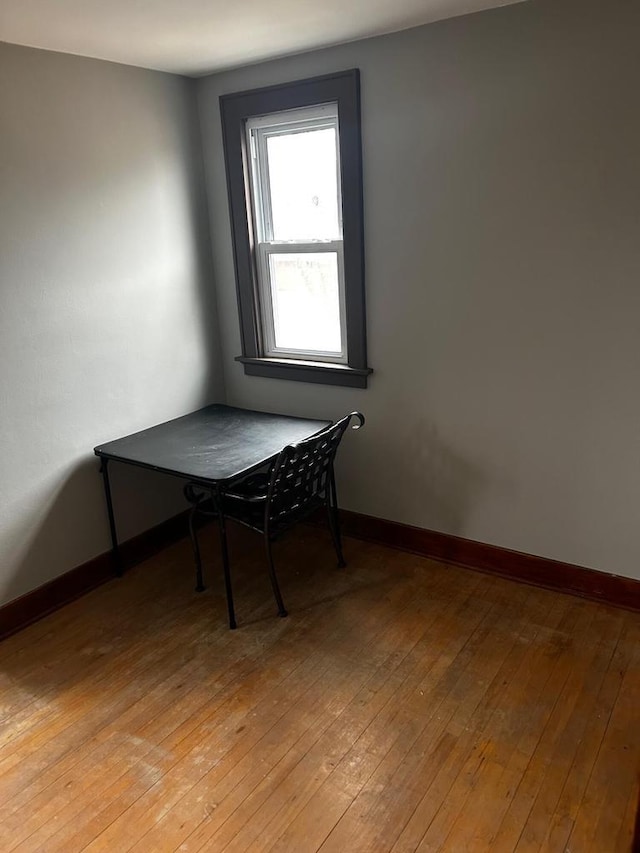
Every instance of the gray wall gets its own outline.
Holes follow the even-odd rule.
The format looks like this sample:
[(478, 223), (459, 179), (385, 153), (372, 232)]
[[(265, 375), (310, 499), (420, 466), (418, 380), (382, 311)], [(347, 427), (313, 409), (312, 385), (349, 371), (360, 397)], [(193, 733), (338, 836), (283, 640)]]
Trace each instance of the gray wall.
[[(223, 394), (211, 282), (210, 257), (197, 112), (192, 81), (113, 64), (0, 44), (0, 602), (9, 600), (107, 549), (108, 531), (96, 460), (91, 451), (96, 444), (188, 411)], [(149, 475), (113, 468), (123, 537), (128, 537), (174, 513), (182, 504), (179, 488)]]
[[(534, 0), (522, 4), (210, 77), (199, 82), (227, 396), (230, 403), (305, 415), (337, 415), (358, 407), (369, 417), (366, 429), (349, 437), (338, 471), (343, 505), (350, 509), (629, 576), (640, 577), (640, 171), (640, 49), (640, 5), (634, 0)], [(362, 72), (368, 320), (371, 365), (375, 370), (369, 390), (359, 391), (248, 377), (234, 360), (240, 348), (218, 103), (219, 94), (348, 68), (359, 67)]]

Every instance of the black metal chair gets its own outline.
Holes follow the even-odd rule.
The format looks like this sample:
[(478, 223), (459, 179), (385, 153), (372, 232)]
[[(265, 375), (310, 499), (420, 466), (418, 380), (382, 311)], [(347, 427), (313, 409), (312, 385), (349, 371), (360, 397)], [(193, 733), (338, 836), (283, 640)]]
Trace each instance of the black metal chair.
[(196, 567), (196, 590), (204, 590), (201, 559), (197, 535), (198, 516), (217, 517), (220, 529), (223, 563), (230, 628), (236, 627), (226, 539), (225, 518), (230, 518), (263, 535), (265, 540), (268, 570), (280, 617), (287, 615), (276, 576), (271, 547), (272, 541), (291, 527), (323, 507), (327, 510), (330, 530), (340, 568), (345, 566), (341, 543), (336, 490), (333, 464), (340, 442), (352, 418), (359, 421), (351, 427), (357, 430), (365, 424), (364, 416), (358, 412), (353, 412), (314, 436), (284, 448), (267, 471), (251, 475), (234, 485), (217, 500), (214, 492), (196, 483), (187, 484), (184, 490), (185, 496), (192, 505), (189, 520), (190, 534)]

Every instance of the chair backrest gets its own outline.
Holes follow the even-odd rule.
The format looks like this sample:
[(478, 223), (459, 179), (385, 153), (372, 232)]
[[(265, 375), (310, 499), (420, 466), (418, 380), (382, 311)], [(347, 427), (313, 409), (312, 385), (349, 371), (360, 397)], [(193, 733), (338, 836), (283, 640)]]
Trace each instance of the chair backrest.
[(316, 435), (302, 441), (295, 445), (289, 445), (281, 451), (271, 471), (264, 523), (268, 527), (285, 521), (290, 517), (302, 515), (327, 495), (327, 489), (330, 488), (334, 460), (341, 440), (352, 418), (358, 419), (352, 428), (358, 429), (365, 424), (364, 416), (358, 412), (352, 412)]

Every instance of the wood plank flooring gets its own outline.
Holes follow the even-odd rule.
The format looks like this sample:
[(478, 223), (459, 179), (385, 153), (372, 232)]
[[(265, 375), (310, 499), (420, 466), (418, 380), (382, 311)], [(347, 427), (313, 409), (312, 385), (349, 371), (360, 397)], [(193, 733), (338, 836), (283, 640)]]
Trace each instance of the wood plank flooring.
[(349, 568), (337, 571), (326, 530), (302, 527), (275, 548), (289, 618), (276, 617), (258, 537), (235, 533), (232, 549), (239, 631), (227, 630), (214, 530), (203, 532), (209, 588), (203, 595), (193, 592), (191, 553), (185, 541), (0, 644), (0, 851), (137, 851), (282, 851), (336, 853), (356, 851), (463, 851), (597, 853), (631, 850), (640, 763), (640, 615), (442, 564), (354, 540), (345, 541)]

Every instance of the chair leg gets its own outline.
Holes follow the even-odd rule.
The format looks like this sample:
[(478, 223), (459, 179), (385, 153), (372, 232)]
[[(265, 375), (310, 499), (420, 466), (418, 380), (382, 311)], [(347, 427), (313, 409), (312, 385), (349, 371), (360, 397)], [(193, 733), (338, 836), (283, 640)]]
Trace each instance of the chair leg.
[(334, 476), (332, 470), (330, 478), (330, 491), (327, 495), (327, 499), (326, 504), (328, 516), (329, 526), (332, 538), (338, 561), (338, 568), (346, 568), (346, 562), (343, 554), (342, 547), (337, 500), (337, 495)]
[(196, 592), (203, 592), (206, 588), (203, 582), (203, 578), (201, 558), (195, 522), (197, 511), (197, 507), (194, 506), (189, 514), (189, 531), (196, 569)]
[[(218, 523), (220, 535), (221, 548), (225, 585), (230, 629), (235, 629), (237, 626), (234, 609), (228, 553), (225, 520), (223, 512), (219, 508), (218, 515)], [(220, 501), (218, 501), (218, 507), (220, 507)]]
[(265, 534), (265, 546), (268, 566), (269, 574), (274, 595), (278, 608), (279, 617), (286, 617), (288, 614), (285, 608), (278, 583), (273, 560), (271, 546), (271, 540), (269, 536)]

